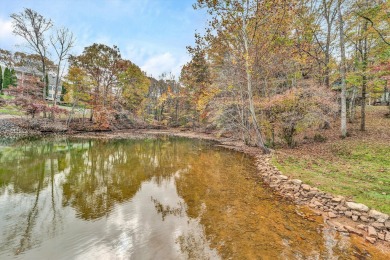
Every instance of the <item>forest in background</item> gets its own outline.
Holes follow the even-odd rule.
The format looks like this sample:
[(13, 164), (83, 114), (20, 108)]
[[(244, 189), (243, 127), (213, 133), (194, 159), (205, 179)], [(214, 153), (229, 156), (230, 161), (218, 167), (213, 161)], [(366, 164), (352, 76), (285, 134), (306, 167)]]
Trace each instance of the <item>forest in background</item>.
[[(0, 50), (0, 61), (11, 70), (16, 66), (30, 67), (45, 75), (50, 73), (56, 76), (55, 93), (61, 97), (60, 102), (46, 100), (48, 85), (47, 76), (41, 76), (38, 81), (33, 77), (23, 83), (9, 84), (2, 90), (16, 98), (6, 100), (2, 99), (2, 103), (12, 103), (31, 117), (45, 117), (51, 120), (63, 120), (69, 128), (76, 126), (80, 129), (105, 130), (112, 129), (122, 122), (131, 127), (179, 127), (216, 132), (220, 135), (233, 136), (240, 139), (246, 144), (259, 146), (265, 153), (280, 143), (292, 147), (296, 145), (298, 135), (305, 136), (309, 133), (319, 140), (325, 138), (315, 130), (331, 128), (339, 121), (341, 137), (347, 137), (349, 124), (360, 120), (360, 130), (366, 131), (366, 105), (389, 105), (390, 49), (390, 4), (386, 1), (362, 0), (298, 0), (292, 1), (270, 0), (198, 0), (194, 5), (194, 9), (206, 9), (209, 14), (209, 22), (204, 35), (195, 34), (196, 45), (187, 47), (192, 59), (183, 66), (179, 79), (170, 74), (164, 74), (156, 79), (148, 76), (136, 64), (123, 58), (118, 47), (96, 43), (86, 47), (80, 55), (70, 55), (77, 41), (68, 29), (55, 26), (51, 20), (31, 9), (25, 9), (19, 13), (11, 14), (15, 34), (24, 38), (30, 50), (12, 53), (6, 50)], [(83, 110), (82, 118), (75, 116), (75, 110)], [(60, 84), (64, 90), (58, 91)]]

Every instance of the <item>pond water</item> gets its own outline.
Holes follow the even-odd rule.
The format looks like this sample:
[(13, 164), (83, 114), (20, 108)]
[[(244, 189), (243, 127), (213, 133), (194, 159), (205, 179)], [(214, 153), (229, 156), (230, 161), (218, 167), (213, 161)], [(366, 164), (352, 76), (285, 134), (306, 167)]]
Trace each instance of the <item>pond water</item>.
[(329, 259), (338, 258), (381, 259), (382, 255), (359, 240), (339, 235), (323, 226), (310, 212), (279, 199), (256, 179), (254, 161), (244, 154), (218, 147), (209, 142), (179, 138), (162, 137), (142, 140), (52, 140), (20, 141), (0, 144), (0, 259)]

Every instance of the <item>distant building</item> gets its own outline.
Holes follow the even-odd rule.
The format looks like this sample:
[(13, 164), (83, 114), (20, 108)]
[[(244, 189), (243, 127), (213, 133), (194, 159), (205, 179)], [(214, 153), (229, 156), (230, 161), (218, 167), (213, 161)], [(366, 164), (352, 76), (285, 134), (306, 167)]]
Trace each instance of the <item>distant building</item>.
[[(27, 84), (30, 84), (32, 80), (31, 81), (32, 78), (41, 79), (43, 75), (40, 71), (35, 68), (25, 67), (15, 67), (14, 69), (16, 76), (18, 80), (18, 86), (23, 87)], [(49, 71), (48, 76), (48, 89), (47, 93), (46, 100), (50, 100), (53, 101), (54, 99), (55, 90), (56, 78), (55, 74)], [(57, 91), (57, 101), (61, 101), (62, 89), (62, 81), (60, 81)], [(3, 66), (5, 69), (5, 64), (0, 64), (0, 65), (4, 71)]]
[[(49, 100), (53, 101), (54, 99), (55, 93), (56, 77), (54, 74), (50, 73), (48, 73), (48, 82), (49, 80), (48, 88), (48, 92), (46, 99)], [(57, 102), (61, 101), (62, 89), (62, 81), (60, 81), (57, 90)]]

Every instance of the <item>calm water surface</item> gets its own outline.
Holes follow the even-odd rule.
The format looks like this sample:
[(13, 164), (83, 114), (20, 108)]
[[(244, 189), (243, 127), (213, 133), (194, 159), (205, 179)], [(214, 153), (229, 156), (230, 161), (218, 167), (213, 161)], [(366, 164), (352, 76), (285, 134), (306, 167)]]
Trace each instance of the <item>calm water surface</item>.
[[(0, 143), (0, 259), (338, 259), (374, 259), (387, 258), (357, 239), (337, 235), (334, 231), (326, 229), (308, 212), (275, 197), (256, 180), (254, 162), (245, 155), (217, 147), (207, 142), (165, 137), (145, 140), (50, 140), (7, 142)], [(308, 221), (303, 215), (310, 216)]]

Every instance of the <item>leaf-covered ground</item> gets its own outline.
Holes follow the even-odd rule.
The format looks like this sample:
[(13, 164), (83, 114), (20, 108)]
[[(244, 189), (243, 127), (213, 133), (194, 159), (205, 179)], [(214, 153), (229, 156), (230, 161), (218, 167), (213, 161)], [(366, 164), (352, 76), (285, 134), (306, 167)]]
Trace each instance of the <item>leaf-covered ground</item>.
[(390, 214), (390, 119), (383, 116), (388, 111), (386, 107), (368, 107), (367, 116), (367, 132), (359, 131), (360, 121), (359, 117), (354, 124), (348, 124), (349, 130), (351, 136), (343, 140), (339, 136), (339, 126), (336, 122), (331, 129), (320, 133), (327, 138), (327, 142), (318, 142), (310, 141), (293, 149), (283, 148), (278, 150), (273, 160), (274, 164), (285, 174), (300, 179), (309, 184), (331, 193), (345, 196), (386, 213)]

